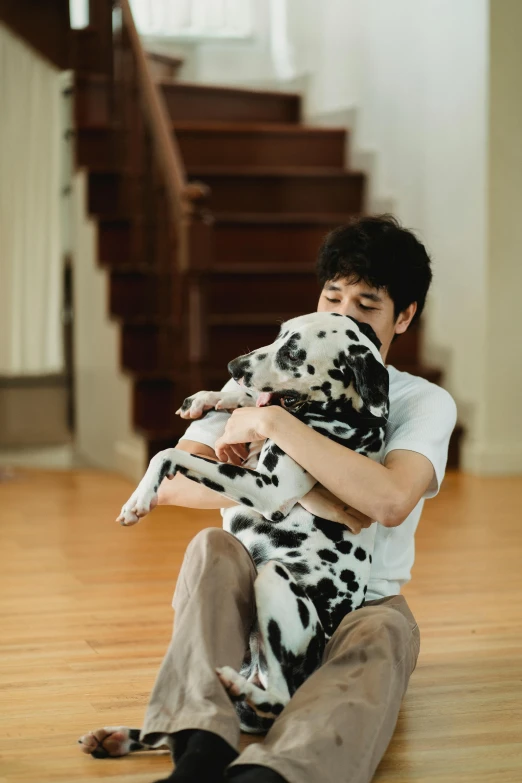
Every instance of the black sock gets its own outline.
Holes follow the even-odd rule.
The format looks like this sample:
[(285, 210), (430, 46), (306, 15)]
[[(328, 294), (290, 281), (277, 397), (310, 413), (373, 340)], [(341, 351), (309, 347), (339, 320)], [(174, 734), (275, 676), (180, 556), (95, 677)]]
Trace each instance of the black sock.
[(176, 767), (169, 777), (156, 782), (160, 783), (221, 783), (225, 768), (239, 755), (235, 749), (219, 736), (206, 730), (185, 730), (171, 735)]
[(239, 766), (235, 766), (226, 772), (225, 781), (229, 781), (232, 783), (287, 783), (286, 779), (274, 770), (260, 765), (243, 765)]

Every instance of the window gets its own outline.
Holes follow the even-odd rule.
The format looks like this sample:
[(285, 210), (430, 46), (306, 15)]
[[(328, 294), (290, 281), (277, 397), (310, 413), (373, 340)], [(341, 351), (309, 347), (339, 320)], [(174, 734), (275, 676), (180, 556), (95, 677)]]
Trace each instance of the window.
[(138, 30), (141, 35), (149, 36), (186, 39), (195, 38), (244, 38), (250, 36), (252, 29), (252, 0), (174, 0), (129, 0)]

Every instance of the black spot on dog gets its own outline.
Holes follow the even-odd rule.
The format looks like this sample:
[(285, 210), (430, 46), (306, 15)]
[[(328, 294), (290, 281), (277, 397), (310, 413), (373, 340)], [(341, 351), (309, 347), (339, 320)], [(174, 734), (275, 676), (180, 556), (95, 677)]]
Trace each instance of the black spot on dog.
[(225, 488), (224, 486), (210, 479), (206, 478), (202, 478), (201, 483), (210, 489), (211, 489), (218, 492), (224, 492)]
[(339, 558), (337, 554), (327, 549), (322, 549), (317, 552), (318, 555), (326, 561), (333, 563), (337, 562)]
[(268, 641), (273, 652), (276, 657), (281, 662), (281, 631), (279, 626), (277, 622), (272, 618), (268, 623)]
[(250, 548), (250, 553), (255, 564), (258, 567), (267, 560), (267, 549), (260, 544), (255, 544)]
[(261, 488), (264, 486), (263, 481), (259, 478), (257, 478), (256, 481), (256, 485)]
[(309, 566), (305, 562), (301, 562), (289, 563), (287, 566), (288, 570), (295, 576), (303, 576), (309, 574), (311, 570)]
[(335, 546), (338, 551), (342, 554), (347, 554), (347, 555), (351, 553), (353, 547), (353, 543), (349, 540), (343, 539), (343, 540), (336, 542)]
[(346, 569), (341, 572), (339, 576), (342, 581), (346, 582), (348, 590), (353, 593), (359, 589), (359, 585), (355, 578), (354, 572), (350, 569)]
[(343, 540), (343, 535), (346, 528), (342, 524), (327, 520), (320, 517), (314, 516), (314, 520), (313, 520), (315, 527), (319, 530), (329, 539), (335, 542)]
[(308, 627), (310, 620), (310, 613), (307, 606), (302, 599), (297, 599), (298, 610), (303, 627), (306, 628)]
[(291, 531), (280, 530), (272, 524), (267, 522), (257, 524), (255, 528), (256, 533), (267, 535), (271, 544), (277, 548), (293, 549), (299, 546), (302, 541), (308, 538), (308, 534)]
[(251, 507), (253, 506), (253, 502), (248, 498), (244, 497), (242, 497), (239, 499), (241, 504)]
[(265, 353), (263, 354), (256, 354), (256, 358), (259, 362), (260, 361), (266, 358), (267, 354)]
[(273, 392), (273, 388), (269, 386), (265, 386), (260, 390), (263, 392)]
[(314, 375), (315, 373), (315, 368), (314, 366), (309, 364), (308, 366), (307, 364), (307, 370), (309, 374)]
[(296, 557), (300, 556), (300, 552), (297, 551), (297, 550), (293, 550), (286, 553), (287, 558), (288, 557)]
[(263, 459), (263, 464), (266, 469), (271, 472), (276, 468), (279, 461), (280, 456), (284, 456), (284, 452), (276, 445), (272, 444), (267, 451), (267, 452)]
[(242, 467), (224, 463), (218, 465), (218, 472), (226, 477), (231, 479), (235, 479), (236, 477), (245, 475), (245, 468)]
[(291, 582), (289, 586), (291, 591), (297, 596), (300, 597), (304, 597), (307, 595), (306, 594), (303, 588), (298, 584), (294, 582)]
[(272, 484), (277, 487), (279, 485), (279, 481), (278, 476), (274, 474), (272, 477)]
[(321, 331), (317, 333), (317, 337), (319, 338), (323, 338), (326, 337), (326, 333), (325, 331)]
[(346, 331), (346, 335), (351, 339), (358, 342), (359, 341), (359, 337), (358, 336), (353, 330), (349, 329), (347, 330)]
[(254, 525), (254, 521), (246, 515), (240, 514), (236, 514), (233, 518), (230, 526), (230, 530), (233, 535), (236, 535), (241, 532), (245, 530), (249, 529)]
[(288, 581), (290, 578), (288, 574), (286, 572), (280, 565), (276, 565), (274, 569), (277, 574), (281, 577)]
[(271, 521), (276, 523), (282, 521), (285, 517), (285, 516), (282, 512), (278, 511), (275, 511), (271, 516)]
[(366, 560), (367, 556), (367, 552), (360, 547), (357, 547), (354, 552), (354, 557), (360, 561), (363, 562)]

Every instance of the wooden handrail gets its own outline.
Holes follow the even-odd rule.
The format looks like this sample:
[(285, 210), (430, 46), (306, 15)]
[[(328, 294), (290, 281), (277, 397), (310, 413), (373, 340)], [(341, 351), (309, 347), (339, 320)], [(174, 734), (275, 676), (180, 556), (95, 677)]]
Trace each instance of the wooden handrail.
[(206, 186), (187, 182), (186, 172), (160, 87), (154, 83), (147, 61), (146, 55), (136, 28), (128, 0), (118, 0), (122, 15), (122, 23), (126, 30), (134, 59), (143, 108), (148, 118), (151, 141), (164, 180), (164, 184), (176, 231), (178, 266), (179, 271), (186, 271), (189, 266), (188, 249), (188, 230), (194, 202), (209, 195)]

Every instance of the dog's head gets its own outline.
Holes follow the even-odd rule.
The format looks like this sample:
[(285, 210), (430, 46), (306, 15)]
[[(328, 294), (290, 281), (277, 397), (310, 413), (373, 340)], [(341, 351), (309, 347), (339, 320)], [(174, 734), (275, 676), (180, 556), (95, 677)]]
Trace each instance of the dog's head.
[(270, 345), (234, 359), (227, 367), (233, 378), (258, 392), (257, 404), (263, 406), (279, 402), (290, 410), (298, 410), (304, 403), (313, 402), (328, 405), (335, 401), (350, 399), (354, 408), (359, 412), (365, 407), (372, 415), (381, 416), (386, 415), (388, 398), (388, 373), (379, 352), (381, 343), (370, 326), (345, 315), (321, 312), (297, 317), (284, 323), (276, 340)]

